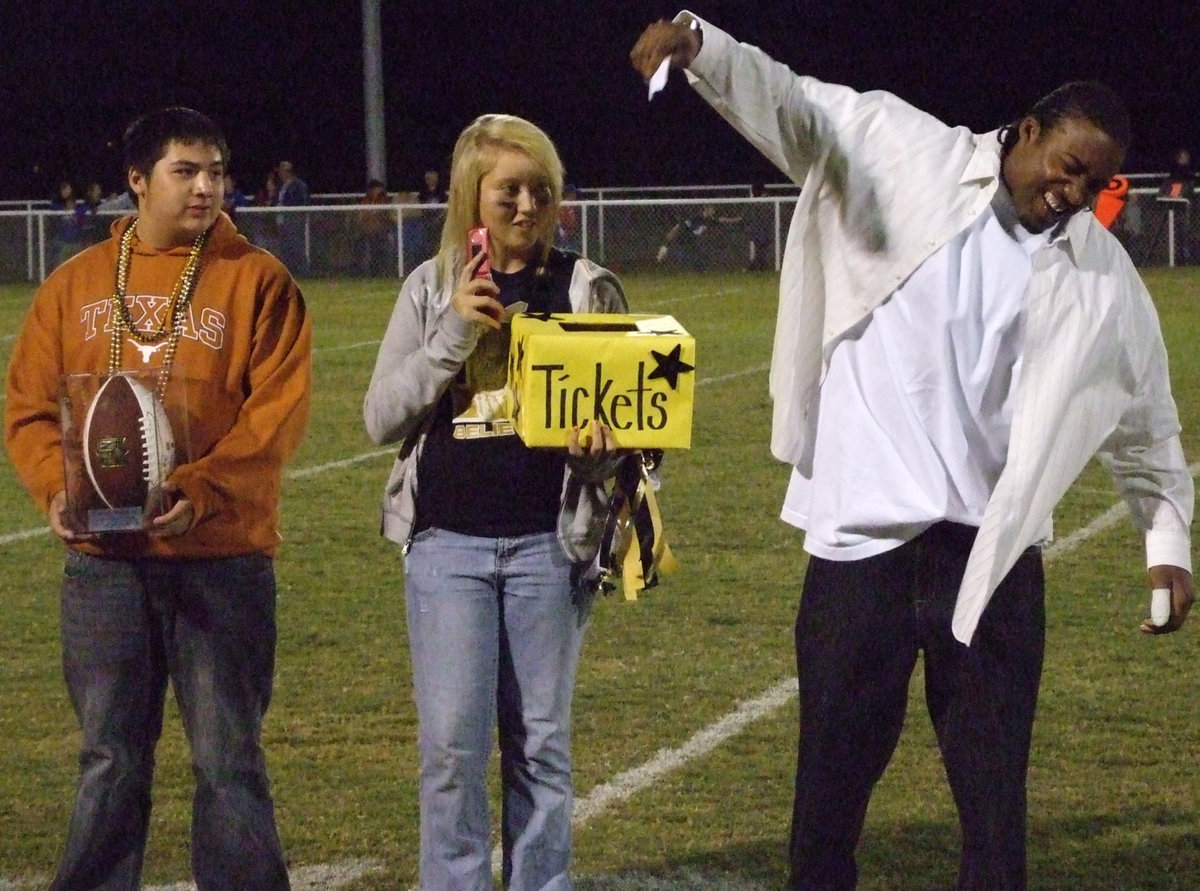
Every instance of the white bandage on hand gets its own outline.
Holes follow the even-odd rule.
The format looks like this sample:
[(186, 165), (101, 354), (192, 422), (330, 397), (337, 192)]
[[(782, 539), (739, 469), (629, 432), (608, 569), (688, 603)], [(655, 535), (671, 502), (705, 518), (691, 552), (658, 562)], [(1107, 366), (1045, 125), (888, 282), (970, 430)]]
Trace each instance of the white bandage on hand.
[(1155, 626), (1162, 627), (1170, 620), (1172, 609), (1170, 588), (1156, 588), (1152, 590), (1151, 609), (1151, 621)]

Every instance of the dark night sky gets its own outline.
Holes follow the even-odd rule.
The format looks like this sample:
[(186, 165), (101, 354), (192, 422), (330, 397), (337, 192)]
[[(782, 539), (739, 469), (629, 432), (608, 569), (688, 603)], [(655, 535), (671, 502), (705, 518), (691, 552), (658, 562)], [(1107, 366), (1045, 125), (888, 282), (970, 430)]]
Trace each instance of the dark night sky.
[[(275, 161), (290, 158), (315, 192), (360, 191), (365, 176), (359, 0), (295, 3), (89, 0), (0, 1), (0, 134), (0, 198), (47, 197), (60, 174), (118, 186), (120, 135), (127, 121), (143, 110), (166, 103), (190, 104), (218, 118), (227, 133), (242, 186), (251, 193)], [(781, 179), (674, 75), (667, 92), (648, 105), (643, 85), (627, 63), (627, 53), (644, 25), (681, 7), (651, 0), (595, 0), (591, 2), (479, 2), (384, 0), (382, 18), (389, 188), (416, 189), (425, 166), (445, 167), (456, 133), (478, 113), (500, 110), (529, 117), (547, 130), (560, 148), (571, 180), (585, 186), (777, 181)], [(1125, 167), (1129, 171), (1163, 171), (1176, 146), (1200, 150), (1200, 14), (1194, 0), (1177, 3), (1033, 2), (830, 0), (804, 2), (694, 2), (689, 7), (804, 73), (866, 89), (886, 88), (949, 122), (984, 131), (1020, 115), (1033, 101), (1066, 79), (1103, 78), (1124, 94), (1134, 115), (1135, 144)]]

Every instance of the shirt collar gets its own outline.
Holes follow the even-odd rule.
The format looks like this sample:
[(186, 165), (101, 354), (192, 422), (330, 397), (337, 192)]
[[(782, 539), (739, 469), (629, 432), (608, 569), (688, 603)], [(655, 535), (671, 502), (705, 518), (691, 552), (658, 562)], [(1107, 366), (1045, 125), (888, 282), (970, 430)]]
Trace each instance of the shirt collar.
[(1051, 240), (1052, 244), (1064, 239), (1069, 245), (1069, 253), (1077, 262), (1091, 233), (1092, 224), (1100, 225), (1094, 221), (1093, 214), (1088, 210), (1081, 210), (1070, 217), (1065, 224), (1057, 227)]
[(1000, 169), (1000, 143), (998, 137), (999, 130), (995, 130), (976, 137), (976, 144), (973, 154), (966, 165), (960, 178), (960, 183), (964, 184), (984, 180), (993, 180), (998, 184)]

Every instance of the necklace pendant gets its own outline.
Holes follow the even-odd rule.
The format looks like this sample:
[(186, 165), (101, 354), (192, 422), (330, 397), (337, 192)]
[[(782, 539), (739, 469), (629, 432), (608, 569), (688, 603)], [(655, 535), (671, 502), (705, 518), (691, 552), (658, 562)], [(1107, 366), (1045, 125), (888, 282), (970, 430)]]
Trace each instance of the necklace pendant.
[(160, 340), (159, 342), (151, 344), (142, 343), (135, 339), (131, 339), (131, 343), (139, 352), (142, 358), (143, 364), (149, 364), (154, 353), (163, 347), (167, 346), (167, 340)]

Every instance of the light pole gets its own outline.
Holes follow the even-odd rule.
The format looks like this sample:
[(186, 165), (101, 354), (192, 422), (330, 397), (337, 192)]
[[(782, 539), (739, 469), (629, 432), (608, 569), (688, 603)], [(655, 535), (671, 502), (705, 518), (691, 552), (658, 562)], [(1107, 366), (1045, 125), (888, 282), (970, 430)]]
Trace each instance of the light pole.
[(366, 180), (377, 179), (386, 184), (386, 140), (385, 136), (380, 15), (380, 0), (362, 0), (363, 31), (364, 103), (364, 127), (366, 158)]

